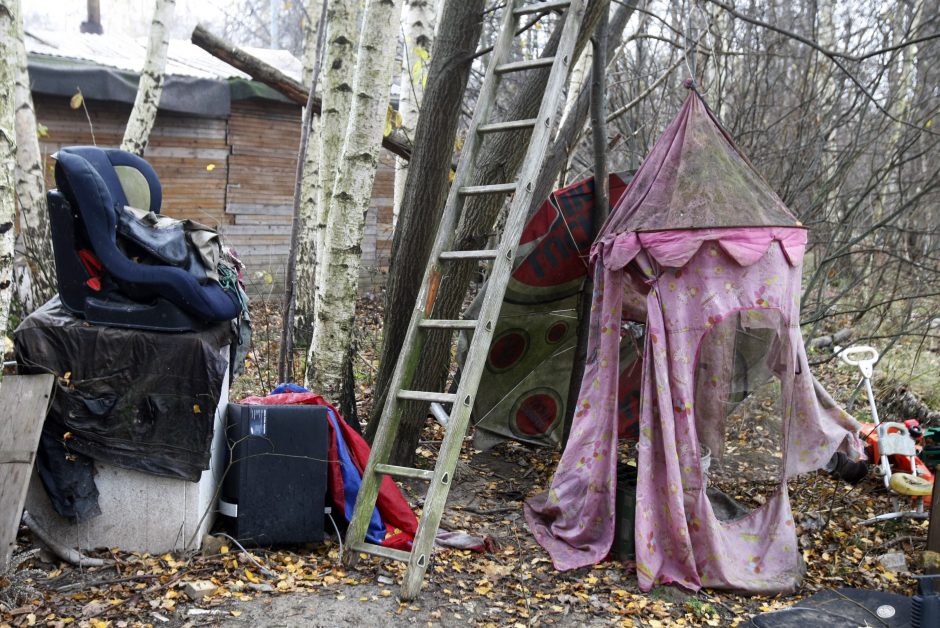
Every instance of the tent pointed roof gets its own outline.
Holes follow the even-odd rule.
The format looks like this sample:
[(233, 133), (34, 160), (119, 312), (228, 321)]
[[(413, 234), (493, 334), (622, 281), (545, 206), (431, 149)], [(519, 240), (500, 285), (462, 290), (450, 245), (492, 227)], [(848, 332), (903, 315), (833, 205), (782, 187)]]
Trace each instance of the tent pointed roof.
[(689, 96), (680, 112), (654, 146), (636, 174), (630, 186), (604, 226), (600, 238), (626, 232), (636, 232), (743, 227), (799, 227), (800, 223), (737, 147), (697, 92), (690, 90)]

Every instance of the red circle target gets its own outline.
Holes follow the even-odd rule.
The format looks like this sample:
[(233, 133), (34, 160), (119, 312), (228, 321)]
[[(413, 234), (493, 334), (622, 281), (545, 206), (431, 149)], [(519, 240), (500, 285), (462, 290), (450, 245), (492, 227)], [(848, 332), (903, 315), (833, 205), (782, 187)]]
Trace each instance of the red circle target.
[(554, 392), (547, 389), (536, 389), (523, 395), (516, 405), (512, 415), (512, 430), (522, 436), (541, 436), (546, 434), (553, 428), (559, 417), (561, 406), (560, 400)]
[(565, 322), (556, 322), (547, 329), (546, 336), (546, 341), (551, 344), (555, 344), (561, 341), (564, 337), (568, 330), (568, 324)]
[(492, 344), (488, 358), (488, 364), (491, 370), (499, 372), (507, 370), (518, 363), (525, 355), (529, 342), (527, 333), (522, 330), (508, 330), (499, 336)]

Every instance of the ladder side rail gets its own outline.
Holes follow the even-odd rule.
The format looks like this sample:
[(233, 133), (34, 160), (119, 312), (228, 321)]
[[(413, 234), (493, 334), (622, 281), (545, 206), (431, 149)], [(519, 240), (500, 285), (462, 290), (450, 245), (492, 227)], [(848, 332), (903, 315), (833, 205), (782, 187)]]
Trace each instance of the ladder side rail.
[(570, 60), (584, 11), (584, 0), (573, 0), (566, 14), (564, 28), (539, 110), (539, 122), (533, 131), (519, 179), (520, 184), (512, 201), (509, 217), (499, 247), (500, 253), (495, 260), (474, 335), (462, 370), (457, 392), (457, 399), (452, 410), (435, 468), (435, 480), (431, 482), (425, 501), (421, 519), (401, 589), (403, 599), (412, 599), (420, 589), (452, 479), (452, 475), (468, 425), (474, 399), (489, 350), (491, 337), (499, 313), (511, 270), (512, 263), (533, 191), (535, 178), (541, 169), (550, 138), (553, 121), (561, 104), (560, 93), (570, 69)]
[[(364, 541), (382, 479), (376, 476), (375, 465), (387, 461), (400, 419), (400, 403), (396, 395), (404, 383), (412, 381), (423, 339), (419, 326), (431, 304), (428, 299), (433, 275), (440, 272), (439, 254), (446, 248), (453, 237), (459, 207), (462, 200), (458, 192), (473, 169), (481, 141), (476, 132), (478, 126), (485, 123), (495, 100), (498, 79), (494, 69), (506, 56), (511, 48), (518, 19), (512, 12), (519, 0), (512, 0), (506, 8), (499, 36), (485, 74), (482, 88), (454, 180), (451, 185), (445, 207), (405, 338), (387, 391), (385, 403), (370, 455), (363, 473), (363, 480), (346, 535), (347, 543), (351, 545)], [(356, 563), (357, 553), (351, 550), (347, 559), (350, 564)]]

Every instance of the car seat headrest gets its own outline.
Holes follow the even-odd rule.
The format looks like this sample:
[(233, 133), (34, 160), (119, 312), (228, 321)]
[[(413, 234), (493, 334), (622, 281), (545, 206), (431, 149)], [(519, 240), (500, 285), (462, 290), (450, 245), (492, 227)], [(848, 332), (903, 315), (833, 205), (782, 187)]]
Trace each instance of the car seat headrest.
[[(53, 158), (57, 158), (59, 153), (66, 153), (86, 160), (103, 180), (115, 204), (127, 205), (159, 214), (162, 201), (162, 189), (155, 171), (144, 159), (131, 153), (115, 149), (103, 149), (91, 146), (62, 148)], [(57, 181), (59, 188), (63, 187), (62, 182)]]

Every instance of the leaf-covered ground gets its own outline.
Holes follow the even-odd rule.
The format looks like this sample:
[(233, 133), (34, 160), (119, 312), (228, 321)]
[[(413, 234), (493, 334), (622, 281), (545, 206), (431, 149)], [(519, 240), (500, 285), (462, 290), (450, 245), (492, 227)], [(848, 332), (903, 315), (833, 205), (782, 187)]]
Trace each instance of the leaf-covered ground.
[[(733, 626), (758, 613), (785, 607), (820, 589), (853, 586), (910, 594), (916, 586), (910, 572), (919, 573), (928, 522), (904, 520), (859, 527), (859, 521), (892, 508), (880, 480), (872, 476), (854, 488), (819, 471), (789, 482), (807, 574), (799, 591), (791, 596), (748, 597), (707, 590), (693, 594), (674, 587), (660, 587), (642, 594), (631, 571), (617, 562), (569, 572), (558, 572), (527, 530), (522, 513), (523, 500), (549, 483), (559, 453), (505, 443), (488, 452), (473, 452), (467, 443), (441, 527), (489, 537), (491, 553), (443, 549), (435, 553), (420, 597), (411, 603), (397, 599), (402, 566), (365, 557), (353, 568), (343, 567), (340, 546), (334, 538), (319, 546), (242, 550), (224, 537), (213, 537), (200, 553), (151, 555), (109, 549), (93, 553), (116, 561), (113, 567), (76, 569), (37, 550), (29, 531), (20, 531), (18, 567), (0, 579), (0, 626), (124, 626), (277, 625), (282, 626), (339, 625), (604, 625), (645, 626), (688, 625)], [(361, 380), (360, 416), (368, 410), (381, 316), (374, 304), (363, 302), (360, 315), (363, 338), (356, 368)], [(259, 329), (247, 376), (237, 385), (237, 395), (263, 392), (274, 376), (264, 374), (276, 357), (264, 331), (264, 316), (276, 319), (275, 311), (258, 309)], [(714, 478), (724, 491), (742, 503), (759, 504), (762, 498), (759, 484), (746, 481), (747, 473), (723, 474), (717, 468)], [(849, 399), (855, 384), (855, 374), (831, 365), (816, 369), (836, 399)], [(439, 426), (428, 424), (418, 458), (430, 467), (443, 434)], [(891, 572), (880, 563), (883, 555), (900, 552), (906, 557), (907, 571)], [(762, 445), (758, 422), (737, 434), (741, 447)], [(412, 504), (420, 511), (421, 484), (403, 486)]]

